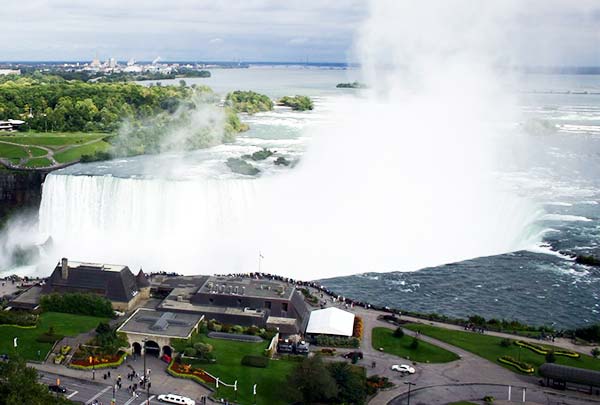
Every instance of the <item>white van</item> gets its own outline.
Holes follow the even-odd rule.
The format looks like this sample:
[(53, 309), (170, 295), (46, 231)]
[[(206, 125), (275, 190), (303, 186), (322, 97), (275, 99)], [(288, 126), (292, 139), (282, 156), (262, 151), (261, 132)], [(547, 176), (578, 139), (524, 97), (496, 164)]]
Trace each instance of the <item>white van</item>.
[(195, 401), (189, 398), (182, 396), (174, 394), (160, 394), (157, 399), (161, 402), (164, 402), (173, 404), (186, 405), (195, 405)]

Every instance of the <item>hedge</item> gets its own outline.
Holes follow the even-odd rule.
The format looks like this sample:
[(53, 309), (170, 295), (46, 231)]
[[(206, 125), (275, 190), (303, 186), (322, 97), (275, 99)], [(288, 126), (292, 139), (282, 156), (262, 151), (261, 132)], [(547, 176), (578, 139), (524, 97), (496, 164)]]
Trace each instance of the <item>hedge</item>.
[(242, 358), (241, 363), (243, 365), (253, 367), (261, 368), (265, 368), (268, 366), (269, 362), (269, 358), (267, 357), (261, 356), (247, 355)]
[(529, 374), (531, 374), (535, 372), (535, 370), (532, 366), (527, 363), (522, 362), (518, 361), (513, 358), (509, 356), (503, 356), (498, 359), (499, 362), (510, 365), (514, 367), (520, 371)]
[(54, 293), (41, 297), (40, 304), (44, 311), (49, 311), (101, 317), (113, 318), (114, 314), (111, 302), (107, 299), (96, 294), (82, 293), (70, 293), (60, 294)]
[(33, 314), (21, 312), (5, 311), (0, 311), (0, 325), (12, 326), (24, 328), (28, 327), (32, 328), (36, 326), (38, 320), (38, 316)]
[(563, 356), (573, 358), (579, 358), (580, 354), (579, 353), (567, 351), (560, 349), (553, 350), (542, 346), (527, 342), (521, 341), (514, 342), (519, 346), (524, 347), (538, 354), (543, 355), (549, 354), (547, 352), (554, 351), (555, 356)]
[(328, 346), (343, 347), (347, 347), (358, 348), (360, 345), (360, 340), (355, 337), (337, 337), (322, 335), (318, 335), (316, 338), (316, 342), (318, 346)]

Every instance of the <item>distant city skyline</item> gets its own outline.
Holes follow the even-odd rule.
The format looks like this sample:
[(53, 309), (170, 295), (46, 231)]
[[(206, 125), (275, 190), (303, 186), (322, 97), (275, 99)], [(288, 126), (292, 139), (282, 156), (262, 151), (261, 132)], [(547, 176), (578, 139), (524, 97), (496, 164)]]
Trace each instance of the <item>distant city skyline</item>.
[[(164, 61), (222, 61), (323, 62), (353, 63), (359, 61), (353, 47), (361, 22), (368, 16), (369, 0), (292, 0), (284, 2), (272, 0), (225, 1), (189, 0), (105, 0), (101, 2), (79, 2), (75, 0), (34, 0), (28, 1), (4, 0), (3, 13), (14, 18), (6, 18), (3, 23), (3, 35), (0, 41), (2, 61), (90, 61), (97, 55), (102, 61), (107, 59), (151, 61), (157, 57)], [(515, 65), (572, 66), (600, 66), (600, 2), (592, 0), (525, 0), (515, 2), (515, 19), (507, 21), (504, 35), (513, 39)]]

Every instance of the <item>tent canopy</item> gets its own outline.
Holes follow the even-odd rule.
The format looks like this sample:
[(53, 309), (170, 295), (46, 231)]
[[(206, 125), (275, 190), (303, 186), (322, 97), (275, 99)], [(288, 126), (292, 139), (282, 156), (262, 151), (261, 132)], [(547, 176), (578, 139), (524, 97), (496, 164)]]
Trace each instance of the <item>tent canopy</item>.
[(311, 312), (306, 332), (308, 334), (324, 334), (350, 337), (353, 333), (354, 320), (355, 315), (349, 312), (333, 307), (313, 311)]

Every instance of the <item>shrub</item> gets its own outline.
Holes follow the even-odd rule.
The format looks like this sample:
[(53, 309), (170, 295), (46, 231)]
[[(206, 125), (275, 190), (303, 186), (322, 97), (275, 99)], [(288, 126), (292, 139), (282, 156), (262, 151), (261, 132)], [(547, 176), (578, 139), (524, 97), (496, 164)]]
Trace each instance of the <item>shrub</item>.
[(500, 341), (500, 346), (505, 347), (510, 347), (512, 344), (512, 340), (507, 338), (505, 338)]
[(260, 329), (256, 326), (253, 325), (253, 326), (248, 327), (247, 331), (246, 329), (246, 334), (251, 335), (256, 335), (260, 333)]
[(553, 350), (549, 350), (545, 355), (545, 361), (548, 363), (555, 363), (556, 361), (556, 357)]
[(232, 328), (233, 333), (242, 334), (244, 332), (244, 328), (242, 326), (238, 325), (234, 325)]
[(336, 337), (324, 335), (318, 335), (316, 338), (316, 342), (318, 346), (324, 346), (347, 347), (351, 347), (355, 348), (359, 347), (360, 343), (359, 339), (352, 337), (349, 338), (345, 337)]
[(519, 361), (515, 359), (510, 356), (503, 356), (498, 359), (499, 362), (510, 365), (518, 369), (519, 371), (530, 374), (534, 372), (535, 370), (530, 364), (520, 361)]
[(190, 357), (195, 357), (197, 353), (196, 349), (192, 347), (186, 347), (184, 350), (184, 352), (185, 356)]
[(410, 349), (415, 350), (417, 350), (419, 346), (419, 340), (415, 337), (414, 337), (410, 345)]
[(198, 342), (194, 344), (193, 347), (198, 353), (208, 353), (212, 352), (213, 348), (213, 346), (209, 344), (200, 342)]
[(591, 350), (591, 355), (595, 358), (599, 357), (600, 355), (600, 348), (596, 347)]
[(107, 299), (96, 294), (82, 293), (70, 293), (60, 294), (55, 293), (47, 295), (41, 297), (40, 304), (43, 311), (49, 311), (84, 315), (111, 318), (114, 314), (111, 302)]
[(200, 334), (206, 334), (208, 331), (208, 327), (206, 322), (201, 322), (199, 326), (198, 330)]
[(36, 315), (24, 312), (8, 311), (0, 311), (0, 325), (6, 325), (29, 326), (33, 327), (37, 324), (38, 316)]
[(221, 327), (221, 332), (228, 333), (230, 333), (232, 329), (232, 326), (228, 324), (223, 324)]
[(488, 395), (483, 398), (483, 400), (485, 403), (490, 404), (494, 402), (495, 400), (496, 399), (492, 396)]
[(402, 328), (401, 327), (397, 327), (393, 334), (393, 336), (398, 338), (402, 338), (405, 334)]
[(359, 339), (362, 337), (363, 331), (363, 322), (361, 317), (357, 316), (355, 316), (353, 328), (353, 337), (355, 337)]
[(265, 368), (267, 367), (269, 362), (269, 357), (259, 356), (247, 355), (242, 358), (241, 363), (243, 365), (253, 367), (261, 368)]

